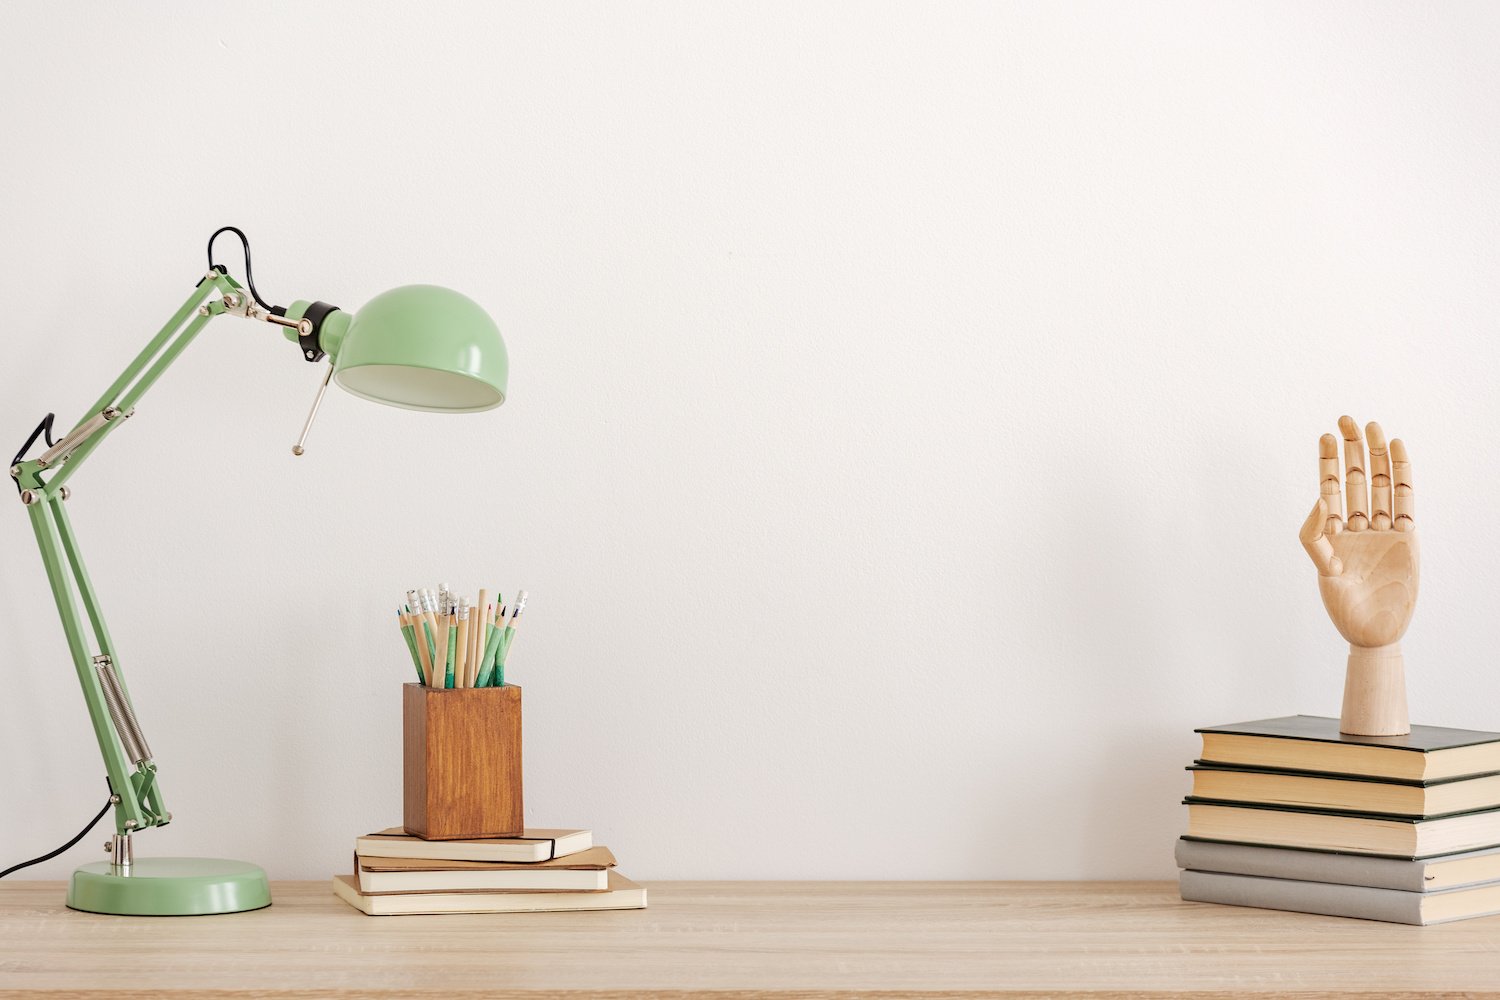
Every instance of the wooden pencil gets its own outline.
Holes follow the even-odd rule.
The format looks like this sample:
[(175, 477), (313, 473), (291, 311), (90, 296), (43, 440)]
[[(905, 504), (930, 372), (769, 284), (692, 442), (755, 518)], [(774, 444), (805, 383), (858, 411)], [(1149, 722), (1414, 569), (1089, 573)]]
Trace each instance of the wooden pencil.
[(424, 589), (422, 609), (428, 633), (427, 637), (430, 647), (431, 672), (428, 686), (441, 687), (443, 683), (441, 677), (437, 676), (440, 672), (439, 666), (443, 655), (438, 644), (439, 627), (436, 602), (430, 591)]
[[(440, 607), (437, 612), (436, 645), (437, 654), (436, 661), (444, 665), (439, 668), (439, 674), (447, 668), (446, 651), (449, 647), (448, 638), (450, 621), (448, 608)], [(440, 679), (435, 686), (445, 686), (444, 681)]]
[(482, 656), (483, 641), (486, 634), (486, 620), (489, 613), (488, 607), (489, 593), (487, 589), (481, 588), (478, 594), (478, 601), (470, 633), (470, 662), (472, 679), (477, 680), (480, 665), (479, 661)]
[(455, 687), (469, 687), (467, 671), (468, 667), (470, 616), (466, 598), (460, 605), (457, 617), (457, 628), (455, 661), (454, 665)]
[(430, 684), (431, 661), (427, 639), (425, 632), (425, 621), (419, 614), (415, 614), (408, 610), (403, 617), (403, 622), (412, 629), (414, 652), (417, 658), (421, 683)]
[[(493, 661), (488, 655), (490, 648), (489, 644), (492, 636), (496, 630), (495, 623), (496, 617), (501, 613), (497, 604), (492, 603), (489, 608), (489, 617), (484, 634), (481, 638), (481, 654), (480, 667), (482, 672), (486, 663), (493, 667)], [(484, 686), (493, 686), (493, 671), (484, 681)], [(500, 599), (504, 596), (497, 593), (496, 598)]]

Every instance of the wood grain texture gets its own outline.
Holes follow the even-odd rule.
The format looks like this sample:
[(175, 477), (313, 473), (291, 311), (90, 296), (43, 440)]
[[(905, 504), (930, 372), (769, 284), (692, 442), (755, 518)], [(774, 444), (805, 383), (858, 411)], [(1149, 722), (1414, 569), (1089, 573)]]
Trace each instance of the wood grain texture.
[(368, 918), (337, 901), (325, 883), (277, 883), (271, 908), (212, 918), (116, 918), (67, 911), (60, 882), (0, 882), (0, 997), (387, 997), (391, 996), (542, 997), (713, 996), (717, 999), (777, 997), (1195, 996), (1500, 997), (1500, 917), (1426, 928), (1181, 902), (1174, 883), (845, 882), (841, 883), (649, 883), (650, 909), (624, 912)]
[(409, 834), (431, 840), (518, 836), (524, 830), (521, 707), (520, 687), (435, 689), (408, 683), (403, 688), (403, 826)]

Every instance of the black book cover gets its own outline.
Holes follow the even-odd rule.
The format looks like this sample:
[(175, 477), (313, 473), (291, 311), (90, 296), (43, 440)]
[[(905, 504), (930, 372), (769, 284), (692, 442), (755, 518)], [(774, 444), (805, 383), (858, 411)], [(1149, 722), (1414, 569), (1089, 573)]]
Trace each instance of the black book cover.
[(1337, 743), (1403, 750), (1422, 753), (1499, 742), (1500, 733), (1429, 726), (1412, 726), (1410, 733), (1402, 736), (1366, 736), (1341, 734), (1337, 718), (1298, 715), (1236, 724), (1197, 728), (1195, 732), (1282, 738), (1314, 742)]
[(1182, 800), (1182, 804), (1191, 806), (1196, 805), (1286, 813), (1293, 813), (1331, 817), (1368, 820), (1413, 825), (1464, 816), (1487, 814), (1500, 814), (1500, 807), (1490, 807), (1466, 810), (1425, 817), (1408, 815), (1284, 804), (1278, 804), (1208, 799), (1189, 795)]
[(1211, 771), (1253, 774), (1280, 775), (1297, 777), (1427, 788), (1456, 782), (1496, 776), (1499, 772), (1493, 771), (1427, 780), (1397, 778), (1263, 766), (1254, 766), (1218, 763), (1199, 759), (1184, 769), (1190, 771)]

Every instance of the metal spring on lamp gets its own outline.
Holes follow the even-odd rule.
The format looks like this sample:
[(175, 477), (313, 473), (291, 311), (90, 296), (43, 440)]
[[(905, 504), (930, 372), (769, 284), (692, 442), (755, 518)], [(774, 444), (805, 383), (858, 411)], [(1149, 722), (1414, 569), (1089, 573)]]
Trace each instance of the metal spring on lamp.
[(102, 690), (109, 713), (129, 759), (139, 765), (151, 759), (152, 754), (127, 699), (110, 657), (106, 653), (93, 657), (100, 680)]

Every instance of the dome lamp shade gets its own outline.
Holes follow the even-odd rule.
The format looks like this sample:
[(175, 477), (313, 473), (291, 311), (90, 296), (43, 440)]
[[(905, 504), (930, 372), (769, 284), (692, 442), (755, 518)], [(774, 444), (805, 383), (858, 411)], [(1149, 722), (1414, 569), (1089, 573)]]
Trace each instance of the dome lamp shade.
[(433, 285), (407, 285), (379, 294), (352, 315), (336, 311), (321, 322), (322, 347), (333, 356), (333, 379), (345, 390), (357, 396), (406, 409), (436, 412), (479, 412), (497, 407), (505, 401), (508, 375), (508, 354), (497, 324), (476, 302), (453, 290)]

